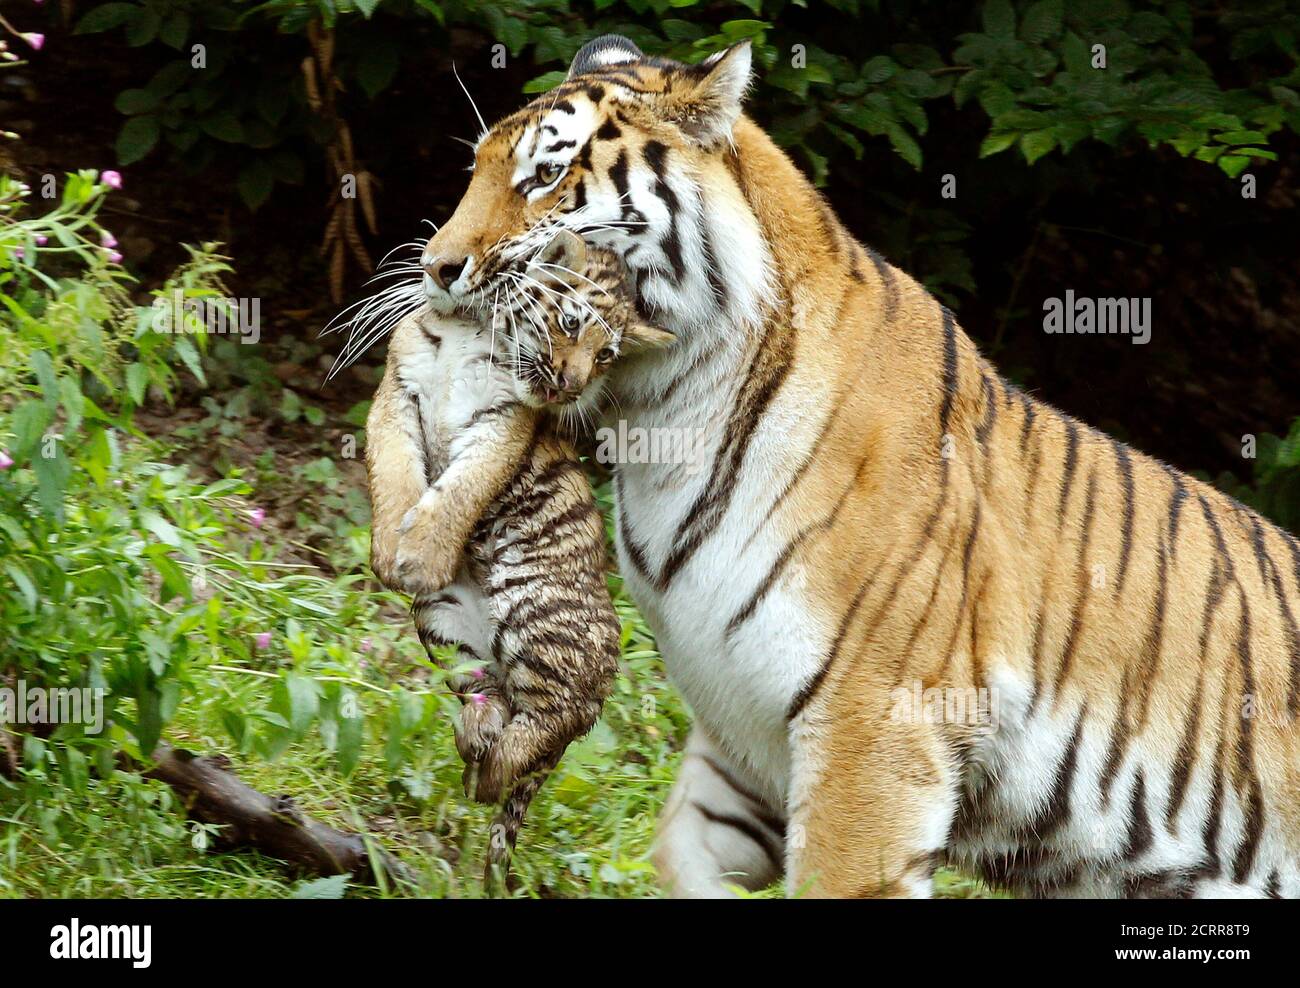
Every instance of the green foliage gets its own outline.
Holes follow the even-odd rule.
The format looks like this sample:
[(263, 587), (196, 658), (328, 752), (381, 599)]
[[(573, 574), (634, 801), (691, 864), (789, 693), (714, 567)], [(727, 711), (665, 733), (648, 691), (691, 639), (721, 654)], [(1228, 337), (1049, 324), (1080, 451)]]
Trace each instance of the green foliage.
[[(141, 421), (180, 395), (205, 401), (210, 416), (186, 436), (206, 464), (223, 435), (233, 441), (256, 420), (254, 393), (287, 424), (316, 428), (324, 413), (241, 354), (237, 374), (224, 340), (155, 331), (153, 306), (133, 303), (127, 276), (105, 261), (93, 220), (105, 189), (90, 174), (70, 178), (64, 202), (46, 216), (25, 217), (22, 190), (13, 187), (2, 233), (7, 243), (34, 247), (0, 269), (0, 453), (0, 686), (104, 690), (103, 719), (18, 727), (20, 775), (0, 782), (0, 895), (215, 895), (338, 897), (346, 880), (292, 885), (278, 866), (249, 855), (209, 856), (216, 830), (184, 821), (181, 804), (166, 787), (141, 775), (160, 739), (237, 756), (241, 776), (268, 792), (295, 792), (308, 812), (343, 826), (371, 829), (370, 817), (390, 820), (387, 837), (419, 875), (422, 895), (475, 895), (492, 811), (459, 797), (460, 764), (448, 722), (458, 707), (409, 628), (402, 600), (367, 590), (361, 568), (369, 535), (363, 497), (324, 455), (285, 468), (268, 449), (256, 470), (257, 494), (273, 490), (277, 473), (298, 505), (298, 530), (320, 538), (337, 576), (295, 559), (247, 501), (255, 487), (235, 470), (213, 480), (173, 461), (187, 453), (144, 435)], [(654, 887), (644, 855), (686, 730), (686, 714), (665, 681), (653, 639), (613, 575), (610, 587), (624, 624), (622, 677), (596, 730), (573, 748), (532, 809), (528, 836), (515, 863), (524, 894), (647, 895)], [(201, 249), (155, 293), (159, 298), (223, 296), (225, 261)], [(365, 420), (364, 402), (335, 424), (352, 430)], [(63, 244), (62, 234), (76, 250), (39, 247), (36, 235)], [(222, 383), (221, 400), (202, 392), (204, 380)], [(343, 517), (337, 526), (302, 519)]]
[(1292, 422), (1288, 435), (1282, 437), (1269, 433), (1262, 434), (1251, 445), (1246, 443), (1255, 437), (1243, 437), (1243, 451), (1253, 451), (1251, 484), (1243, 484), (1231, 473), (1224, 473), (1214, 480), (1220, 488), (1264, 514), (1292, 533), (1300, 532), (1300, 417)]
[[(561, 81), (565, 64), (586, 39), (608, 30), (626, 34), (649, 52), (692, 61), (742, 39), (752, 40), (764, 91), (762, 111), (776, 139), (799, 153), (820, 185), (834, 149), (847, 148), (860, 159), (871, 138), (882, 138), (909, 166), (922, 168), (932, 106), (941, 99), (979, 107), (987, 117), (981, 157), (1017, 147), (1029, 165), (1056, 150), (1067, 154), (1087, 139), (1114, 146), (1136, 139), (1214, 164), (1234, 178), (1254, 161), (1273, 160), (1270, 135), (1300, 125), (1300, 76), (1295, 63), (1300, 14), (1278, 0), (1233, 13), (1207, 3), (1037, 0), (985, 0), (976, 15), (942, 5), (898, 15), (850, 0), (816, 12), (779, 0), (719, 3), (696, 0), (602, 0), (592, 3), (447, 0), (135, 0), (93, 6), (76, 25), (81, 33), (120, 31), (130, 46), (154, 46), (178, 52), (145, 85), (119, 93), (116, 108), (127, 116), (117, 142), (120, 163), (135, 162), (163, 144), (190, 169), (205, 169), (221, 152), (243, 161), (237, 189), (254, 209), (266, 200), (276, 183), (301, 181), (308, 142), (328, 139), (328, 128), (315, 114), (299, 68), (306, 46), (287, 40), (312, 26), (338, 27), (333, 70), (355, 113), (382, 96), (407, 65), (449, 46), (451, 29), (474, 31), (540, 70), (523, 90), (538, 93)], [(1226, 41), (1226, 50), (1209, 50), (1196, 39), (1209, 29)], [(859, 37), (901, 39), (861, 50)], [(1227, 88), (1215, 73), (1245, 80), (1245, 84)], [(204, 46), (200, 69), (192, 42)], [(856, 30), (841, 29), (847, 14)]]

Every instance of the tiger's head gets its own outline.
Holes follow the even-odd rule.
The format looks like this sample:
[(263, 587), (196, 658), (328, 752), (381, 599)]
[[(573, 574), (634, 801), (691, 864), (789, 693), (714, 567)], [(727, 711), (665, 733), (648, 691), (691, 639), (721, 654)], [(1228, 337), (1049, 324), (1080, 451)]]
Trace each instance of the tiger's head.
[(507, 345), (519, 400), (534, 407), (548, 407), (565, 415), (583, 416), (598, 404), (605, 374), (621, 358), (672, 344), (674, 335), (647, 323), (636, 311), (623, 262), (612, 249), (587, 246), (573, 231), (561, 231), (527, 263), (518, 289), (494, 307), (494, 326)]
[(488, 310), (515, 286), (530, 260), (562, 230), (570, 230), (594, 245), (612, 248), (629, 267), (643, 315), (658, 309), (687, 315), (715, 320), (724, 303), (719, 283), (729, 277), (754, 279), (764, 266), (752, 247), (735, 241), (758, 237), (756, 225), (733, 181), (721, 216), (707, 214), (702, 190), (715, 177), (725, 180), (732, 135), (751, 74), (751, 49), (745, 41), (691, 65), (645, 55), (628, 39), (610, 34), (588, 43), (576, 55), (565, 82), (488, 129), (476, 143), (472, 179), (454, 214), (427, 243), (421, 258), (424, 292), (435, 311)]

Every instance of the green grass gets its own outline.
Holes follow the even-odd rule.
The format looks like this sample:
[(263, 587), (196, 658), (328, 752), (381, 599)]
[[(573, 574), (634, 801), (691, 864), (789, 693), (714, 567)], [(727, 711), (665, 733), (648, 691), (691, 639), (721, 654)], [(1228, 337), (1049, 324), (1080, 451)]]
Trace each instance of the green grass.
[[(266, 793), (291, 793), (308, 814), (333, 826), (371, 833), (417, 874), (418, 890), (352, 888), (351, 895), (482, 896), (481, 869), (492, 810), (464, 797), (449, 721), (435, 719), (407, 738), (408, 757), (390, 773), (382, 730), (368, 730), (356, 770), (345, 777), (316, 731), (271, 760), (240, 754), (223, 724), (222, 710), (265, 708), (278, 675), (273, 658), (258, 669), (213, 657), (192, 669), (193, 688), (166, 733), (170, 743), (204, 753), (227, 753), (243, 781)], [(613, 583), (627, 638), (620, 674), (601, 721), (589, 736), (573, 745), (532, 806), (513, 866), (517, 896), (646, 896), (656, 894), (647, 856), (656, 818), (674, 774), (687, 724), (680, 701), (664, 679), (661, 662), (636, 611), (621, 595), (616, 577)], [(176, 798), (165, 785), (119, 771), (89, 780), (81, 793), (62, 785), (57, 775), (35, 771), (7, 797), (0, 790), (0, 896), (181, 897), (285, 898), (304, 886), (280, 863), (249, 852), (215, 853), (201, 849), (210, 835), (184, 820)], [(371, 639), (371, 651), (353, 654), (353, 675), (368, 724), (382, 725), (388, 690), (400, 683), (413, 693), (435, 689), (422, 665), (411, 661), (417, 647), (403, 624), (384, 619), (357, 633)]]

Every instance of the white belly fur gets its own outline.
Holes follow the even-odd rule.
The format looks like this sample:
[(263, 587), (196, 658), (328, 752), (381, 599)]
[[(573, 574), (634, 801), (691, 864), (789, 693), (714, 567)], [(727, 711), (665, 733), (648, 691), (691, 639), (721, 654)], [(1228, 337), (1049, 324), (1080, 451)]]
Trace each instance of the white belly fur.
[[(788, 542), (788, 535), (771, 523), (750, 540), (790, 471), (789, 465), (817, 427), (790, 402), (770, 410), (750, 443), (729, 508), (720, 523), (661, 593), (637, 574), (618, 526), (621, 572), (656, 637), (670, 677), (701, 724), (775, 807), (784, 805), (791, 771), (786, 713), (794, 696), (820, 666), (830, 634), (815, 617), (803, 596), (804, 570), (795, 558), (752, 615), (729, 639), (726, 625), (752, 595)], [(629, 514), (632, 536), (642, 547), (651, 572), (658, 573), (697, 495), (709, 479), (717, 437), (711, 436), (698, 469), (689, 473), (666, 464), (622, 464), (620, 512)], [(725, 398), (720, 408), (692, 402), (668, 412), (646, 411), (630, 426), (691, 425), (725, 421)]]

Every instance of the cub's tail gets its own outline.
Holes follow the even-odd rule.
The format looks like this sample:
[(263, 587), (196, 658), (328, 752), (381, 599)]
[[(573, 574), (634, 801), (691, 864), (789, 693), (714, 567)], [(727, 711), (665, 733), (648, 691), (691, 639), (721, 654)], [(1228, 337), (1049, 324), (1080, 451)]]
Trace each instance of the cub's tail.
[(560, 760), (557, 755), (550, 758), (535, 771), (515, 784), (490, 828), (487, 858), (484, 875), (484, 884), (490, 895), (496, 895), (506, 891), (510, 861), (531, 802)]

